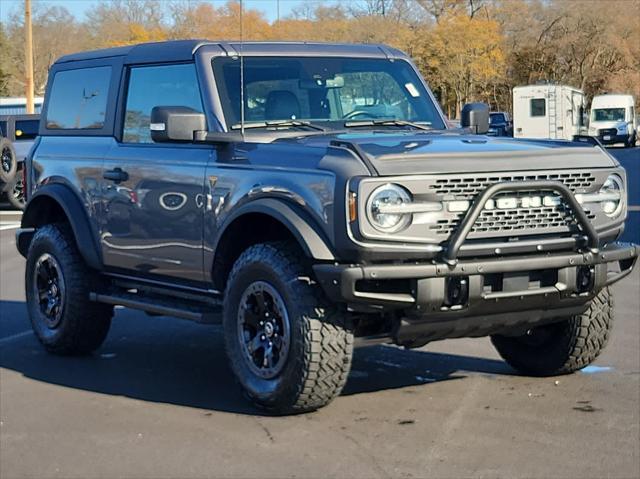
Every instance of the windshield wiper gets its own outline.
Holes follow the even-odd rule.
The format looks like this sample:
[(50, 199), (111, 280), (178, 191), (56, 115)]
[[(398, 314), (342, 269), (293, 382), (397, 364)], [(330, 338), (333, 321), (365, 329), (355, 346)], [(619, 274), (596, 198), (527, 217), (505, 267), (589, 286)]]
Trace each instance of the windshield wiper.
[(430, 126), (411, 122), (403, 120), (362, 120), (358, 121), (348, 121), (343, 124), (346, 128), (353, 127), (378, 126), (407, 126), (422, 130), (430, 130), (434, 129)]
[[(304, 127), (320, 131), (326, 131), (326, 129), (317, 125), (311, 123), (307, 121), (295, 120), (275, 120), (273, 121), (268, 121), (245, 123), (244, 126), (245, 129), (250, 129), (280, 127)], [(237, 130), (242, 128), (241, 124), (234, 124), (230, 129)]]

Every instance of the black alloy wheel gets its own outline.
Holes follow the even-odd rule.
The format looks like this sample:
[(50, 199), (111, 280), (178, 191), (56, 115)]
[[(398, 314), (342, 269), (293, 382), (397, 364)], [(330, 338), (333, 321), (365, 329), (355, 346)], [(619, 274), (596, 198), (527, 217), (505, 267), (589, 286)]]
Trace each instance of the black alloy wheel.
[(39, 308), (45, 323), (49, 329), (56, 329), (60, 324), (62, 318), (65, 305), (65, 284), (62, 270), (58, 262), (53, 256), (48, 253), (44, 253), (37, 259), (35, 267), (35, 273), (33, 277), (33, 287), (38, 299)]
[(243, 293), (238, 311), (238, 336), (248, 368), (255, 374), (263, 378), (268, 379), (275, 377), (280, 373), (286, 361), (290, 343), (290, 327), (288, 314), (283, 299), (276, 289), (268, 283), (263, 281), (255, 281)]

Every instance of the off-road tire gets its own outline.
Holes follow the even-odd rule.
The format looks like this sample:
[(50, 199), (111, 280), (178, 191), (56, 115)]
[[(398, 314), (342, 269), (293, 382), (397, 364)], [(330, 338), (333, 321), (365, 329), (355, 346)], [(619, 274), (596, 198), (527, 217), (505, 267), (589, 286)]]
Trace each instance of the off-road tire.
[[(0, 160), (2, 160), (2, 164), (0, 164), (0, 187), (10, 184), (13, 180), (16, 174), (17, 168), (17, 159), (15, 150), (12, 143), (6, 138), (0, 138)], [(3, 157), (5, 155), (9, 155), (5, 162)]]
[[(582, 314), (574, 316), (560, 322), (538, 327), (545, 328), (546, 339), (539, 344), (531, 344), (531, 337), (527, 335), (519, 336), (507, 336), (495, 335), (491, 337), (493, 344), (503, 359), (515, 369), (527, 375), (538, 376), (549, 376), (573, 373), (592, 363), (606, 346), (613, 326), (614, 310), (613, 298), (608, 288), (603, 288), (592, 301), (588, 309)], [(536, 333), (536, 328), (531, 332)]]
[[(327, 404), (339, 395), (347, 379), (350, 368), (353, 348), (353, 334), (346, 311), (341, 311), (327, 300), (319, 286), (313, 280), (305, 258), (297, 245), (287, 242), (257, 244), (243, 252), (233, 266), (225, 291), (223, 321), (226, 351), (234, 374), (249, 399), (259, 408), (273, 414), (293, 414), (315, 410)], [(282, 370), (276, 377), (266, 379), (254, 373), (247, 364), (238, 335), (238, 312), (242, 296), (249, 286), (258, 281), (267, 282), (282, 296), (289, 318), (291, 339), (288, 354)]]
[[(7, 199), (11, 206), (16, 209), (24, 211), (26, 204), (24, 200), (24, 188), (22, 176), (19, 170), (9, 185), (7, 185), (6, 192)], [(17, 189), (20, 189), (19, 193)]]
[[(89, 295), (92, 286), (97, 285), (98, 275), (87, 267), (78, 250), (70, 227), (63, 222), (39, 227), (35, 233), (30, 245), (27, 257), (25, 280), (25, 288), (29, 315), (34, 332), (46, 350), (52, 353), (64, 355), (82, 355), (91, 353), (103, 343), (109, 330), (113, 313), (113, 306), (89, 301)], [(47, 326), (45, 317), (36, 298), (38, 294), (34, 281), (37, 260), (44, 254), (51, 255), (57, 262), (62, 272), (64, 287), (64, 303), (58, 327), (52, 329)]]

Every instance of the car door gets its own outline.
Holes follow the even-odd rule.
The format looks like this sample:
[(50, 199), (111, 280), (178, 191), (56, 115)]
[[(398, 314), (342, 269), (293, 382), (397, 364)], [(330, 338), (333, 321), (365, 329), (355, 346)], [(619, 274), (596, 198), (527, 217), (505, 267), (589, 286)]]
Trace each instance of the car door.
[(125, 98), (122, 110), (122, 125), (117, 143), (109, 152), (104, 164), (102, 229), (101, 236), (104, 263), (107, 267), (120, 269), (138, 276), (170, 277), (199, 282), (203, 280), (203, 194), (205, 169), (212, 152), (211, 146), (174, 143), (152, 143), (149, 126), (151, 109), (156, 106), (185, 106), (203, 112), (195, 65), (191, 63), (133, 66), (129, 67), (126, 78)]

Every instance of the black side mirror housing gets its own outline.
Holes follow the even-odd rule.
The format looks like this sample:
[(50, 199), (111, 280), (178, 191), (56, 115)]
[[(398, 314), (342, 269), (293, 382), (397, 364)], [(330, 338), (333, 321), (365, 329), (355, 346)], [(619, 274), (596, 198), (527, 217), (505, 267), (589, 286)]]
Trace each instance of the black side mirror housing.
[(196, 132), (207, 131), (206, 119), (204, 114), (191, 108), (180, 106), (156, 106), (151, 110), (150, 125), (151, 137), (154, 142), (173, 142), (171, 141), (193, 142), (195, 138)]
[(475, 103), (469, 103), (463, 106), (461, 113), (461, 126), (464, 128), (470, 128), (473, 134), (484, 134), (488, 132), (489, 128), (489, 107), (486, 103), (477, 102)]

